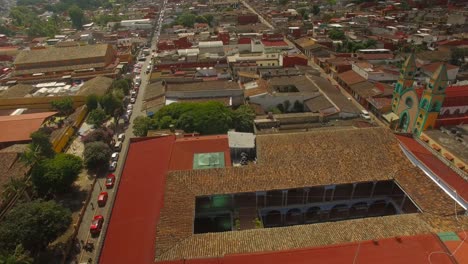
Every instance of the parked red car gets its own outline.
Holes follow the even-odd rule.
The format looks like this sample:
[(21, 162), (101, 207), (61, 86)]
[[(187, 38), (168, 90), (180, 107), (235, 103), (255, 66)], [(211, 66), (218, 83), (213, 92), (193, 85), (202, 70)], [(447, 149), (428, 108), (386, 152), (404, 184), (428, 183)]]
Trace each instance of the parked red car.
[(113, 174), (108, 174), (106, 178), (106, 182), (105, 185), (107, 189), (108, 187), (108, 189), (113, 187), (115, 182), (115, 175)]
[(108, 198), (108, 193), (106, 192), (101, 192), (98, 197), (98, 201), (97, 202), (100, 207), (101, 207), (105, 206)]
[(90, 232), (93, 234), (98, 234), (101, 230), (103, 225), (104, 219), (105, 218), (101, 215), (96, 215), (91, 223), (90, 228)]

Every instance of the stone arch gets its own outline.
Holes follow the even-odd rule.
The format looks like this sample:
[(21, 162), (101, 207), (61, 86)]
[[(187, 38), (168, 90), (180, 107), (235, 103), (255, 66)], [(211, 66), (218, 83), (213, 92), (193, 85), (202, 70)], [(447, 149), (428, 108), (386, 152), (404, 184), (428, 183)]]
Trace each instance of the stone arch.
[(359, 202), (352, 205), (349, 211), (349, 216), (352, 218), (361, 218), (366, 217), (368, 209), (368, 204), (365, 202)]
[(264, 219), (263, 223), (265, 227), (277, 227), (282, 225), (282, 216), (280, 211), (276, 210), (271, 210), (273, 211), (269, 211), (264, 217)]
[(386, 208), (387, 202), (384, 200), (378, 200), (376, 201), (370, 205), (368, 213), (369, 216), (380, 216), (384, 214)]
[(303, 223), (303, 215), (301, 210), (297, 208), (294, 208), (287, 211), (285, 218), (285, 225), (298, 225)]
[(306, 223), (310, 223), (319, 222), (320, 220), (320, 214), (321, 208), (319, 207), (310, 207), (305, 214), (305, 221)]
[(410, 119), (409, 115), (407, 111), (406, 111), (401, 114), (400, 119), (399, 127), (404, 131), (408, 130)]
[(330, 220), (335, 220), (344, 219), (348, 217), (349, 213), (349, 209), (347, 205), (345, 204), (338, 204), (333, 207), (330, 212), (330, 217), (329, 215)]
[(384, 215), (393, 215), (397, 214), (397, 211), (394, 205), (392, 204), (394, 203), (388, 203), (386, 207), (385, 208)]

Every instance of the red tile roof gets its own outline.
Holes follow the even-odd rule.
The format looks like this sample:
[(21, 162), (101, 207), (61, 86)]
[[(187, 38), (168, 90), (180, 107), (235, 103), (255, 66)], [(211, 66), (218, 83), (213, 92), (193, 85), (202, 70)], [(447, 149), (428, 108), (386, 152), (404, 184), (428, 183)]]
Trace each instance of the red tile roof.
[(251, 43), (251, 39), (250, 38), (242, 37), (244, 38), (239, 38), (238, 40), (238, 44), (249, 44)]
[[(429, 72), (433, 73), (434, 72), (444, 63), (440, 62), (434, 62), (436, 63), (425, 64), (427, 65), (422, 65), (421, 68), (426, 71)], [(460, 67), (450, 64), (446, 63), (446, 66), (447, 70), (450, 70), (455, 69)]]
[[(451, 86), (446, 88), (446, 96), (444, 100), (443, 107), (460, 106), (464, 106), (468, 105), (468, 85), (463, 85), (465, 86)], [(417, 88), (415, 90), (418, 96), (420, 99), (424, 90), (423, 88)]]
[(41, 112), (43, 113), (26, 114), (10, 116), (0, 116), (0, 131), (3, 131), (0, 134), (0, 142), (26, 141), (30, 139), (30, 134), (36, 131), (40, 128), (43, 123), (45, 119), (56, 114), (56, 112)]
[(264, 46), (273, 47), (279, 47), (288, 46), (288, 44), (284, 41), (270, 41), (262, 40), (262, 42)]
[(458, 195), (466, 201), (468, 201), (468, 182), (462, 178), (451, 169), (443, 163), (429, 151), (424, 147), (418, 143), (415, 139), (408, 137), (396, 135), (399, 140), (406, 148), (409, 151), (421, 162), (435, 174), (447, 184), (451, 188), (457, 191)]
[(141, 263), (152, 263), (154, 259), (154, 248), (156, 237), (156, 226), (159, 219), (160, 210), (163, 205), (163, 198), (166, 174), (169, 164), (171, 150), (175, 140), (174, 136), (157, 138), (148, 138), (130, 143), (127, 157), (118, 188), (115, 192), (117, 194), (110, 218), (99, 263)]
[(180, 138), (175, 141), (170, 159), (170, 163), (169, 170), (193, 170), (193, 160), (194, 154), (199, 153), (224, 152), (225, 164), (226, 167), (230, 167), (231, 161), (228, 139), (227, 135), (217, 135), (213, 136), (191, 137)]
[[(358, 243), (343, 244), (323, 247), (308, 248), (292, 250), (246, 254), (228, 255), (221, 258), (185, 260), (169, 262), (158, 262), (168, 264), (196, 264), (200, 263), (227, 264), (256, 264), (261, 263), (278, 264), (282, 263), (295, 264), (301, 264), (314, 263), (339, 264), (346, 263), (373, 264), (377, 263), (382, 264), (404, 263), (421, 264), (428, 263), (428, 255), (433, 252), (442, 252), (439, 254), (431, 254), (431, 263), (444, 264), (449, 264), (453, 263), (446, 250), (439, 238), (434, 235), (426, 234), (427, 235), (408, 236), (404, 237), (383, 239), (374, 241), (365, 241)], [(454, 241), (459, 243), (462, 241)]]
[(349, 70), (338, 75), (339, 78), (349, 86), (355, 84), (366, 81), (367, 80), (353, 70)]

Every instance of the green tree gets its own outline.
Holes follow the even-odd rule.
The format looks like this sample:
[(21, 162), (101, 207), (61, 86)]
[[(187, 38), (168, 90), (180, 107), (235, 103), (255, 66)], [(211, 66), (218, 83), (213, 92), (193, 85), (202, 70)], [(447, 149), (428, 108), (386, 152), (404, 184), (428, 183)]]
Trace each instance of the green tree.
[(91, 94), (87, 96), (86, 101), (86, 105), (89, 111), (91, 111), (97, 108), (99, 104), (99, 96), (98, 96), (95, 94)]
[(27, 150), (22, 154), (21, 159), (23, 162), (29, 165), (34, 165), (38, 161), (46, 158), (50, 158), (54, 156), (55, 152), (47, 134), (43, 130), (39, 130), (31, 133), (31, 142), (28, 146)]
[(79, 157), (69, 154), (59, 153), (53, 158), (43, 160), (34, 167), (32, 171), (32, 182), (40, 195), (56, 194), (63, 193), (69, 190), (70, 187), (77, 178), (83, 167), (82, 161)]
[(100, 170), (107, 169), (112, 152), (108, 144), (100, 141), (92, 142), (85, 145), (84, 156), (84, 162), (86, 167), (91, 170)]
[(103, 108), (108, 115), (114, 115), (115, 111), (118, 109), (123, 107), (123, 102), (112, 93), (108, 93), (101, 97), (100, 103)]
[(328, 36), (333, 40), (342, 40), (346, 39), (345, 35), (343, 31), (338, 29), (333, 29), (328, 32)]
[(195, 22), (198, 23), (208, 23), (207, 19), (203, 16), (198, 16), (195, 18)]
[(67, 229), (71, 223), (71, 214), (69, 210), (62, 207), (54, 201), (49, 201), (45, 202), (40, 200), (36, 200), (31, 202), (20, 204), (16, 206), (8, 213), (0, 224), (0, 248), (8, 250), (14, 250), (20, 244), (27, 250), (34, 252), (44, 249), (49, 243), (53, 241)]
[(82, 9), (76, 5), (72, 5), (68, 10), (68, 13), (72, 22), (73, 27), (77, 29), (82, 29), (85, 22), (85, 20), (84, 13)]
[(218, 102), (209, 102), (205, 103), (194, 104), (191, 111), (186, 112), (181, 115), (176, 124), (177, 127), (184, 130), (186, 132), (198, 132), (202, 134), (223, 134), (227, 132), (232, 125), (232, 119), (230, 110), (222, 104)]
[(205, 14), (207, 15), (203, 15), (203, 16), (206, 20), (208, 24), (211, 24), (213, 22), (214, 18), (214, 16), (210, 14)]
[(328, 4), (332, 6), (336, 5), (336, 2), (338, 1), (334, 0), (327, 0)]
[(315, 17), (317, 15), (320, 13), (320, 7), (317, 5), (313, 5), (311, 11)]
[(364, 43), (365, 48), (376, 48), (377, 46), (377, 41), (373, 39), (367, 39)]
[(135, 118), (133, 122), (133, 134), (136, 136), (141, 137), (145, 137), (147, 134), (148, 130), (156, 128), (156, 126), (154, 126), (155, 122), (155, 120), (153, 120), (149, 117), (141, 116), (139, 116)]
[(297, 100), (294, 103), (292, 111), (296, 113), (300, 112), (304, 112), (304, 111), (303, 107), (304, 108), (302, 103)]
[(193, 14), (189, 13), (183, 13), (183, 14), (178, 17), (177, 16), (176, 22), (177, 24), (182, 25), (185, 27), (193, 27), (194, 23), (195, 23), (196, 19), (197, 16)]
[(0, 263), (3, 264), (32, 264), (34, 260), (30, 255), (30, 253), (24, 249), (24, 247), (20, 244), (18, 245), (17, 245), (13, 252), (9, 252), (5, 251), (6, 252), (0, 252)]
[(107, 116), (104, 110), (100, 108), (97, 108), (89, 112), (87, 120), (87, 123), (95, 126), (98, 127), (102, 126), (102, 125), (107, 118)]
[(59, 112), (62, 115), (68, 115), (72, 113), (73, 111), (73, 99), (72, 101), (71, 97), (64, 97), (66, 98), (55, 100), (54, 99), (51, 103), (52, 108)]
[(119, 79), (121, 80), (116, 80), (114, 81), (112, 86), (113, 88), (114, 89), (122, 91), (123, 95), (129, 95), (130, 89), (131, 87), (129, 82), (128, 79)]
[(309, 12), (307, 8), (301, 8), (297, 10), (301, 17), (305, 20), (306, 20), (310, 17), (308, 17), (308, 12)]
[(253, 108), (247, 105), (241, 105), (240, 107), (236, 109), (233, 113), (233, 126), (237, 132), (253, 132), (253, 121), (255, 118), (255, 112)]
[(280, 0), (278, 1), (279, 5), (285, 6), (283, 5), (285, 5), (290, 1), (288, 0)]
[(175, 123), (171, 116), (164, 116), (159, 122), (159, 128), (164, 129), (170, 128), (171, 125), (175, 125), (173, 124)]

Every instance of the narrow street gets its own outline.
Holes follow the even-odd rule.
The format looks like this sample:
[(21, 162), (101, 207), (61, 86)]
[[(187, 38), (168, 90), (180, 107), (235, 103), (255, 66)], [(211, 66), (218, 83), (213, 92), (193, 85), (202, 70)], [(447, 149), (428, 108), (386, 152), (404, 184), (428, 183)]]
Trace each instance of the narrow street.
[[(78, 231), (77, 240), (81, 242), (81, 247), (88, 242), (93, 243), (94, 247), (93, 251), (87, 251), (82, 248), (78, 258), (78, 263), (98, 263), (97, 259), (102, 249), (104, 239), (106, 234), (107, 224), (110, 218), (113, 205), (120, 181), (129, 146), (129, 139), (134, 137), (133, 130), (133, 122), (136, 117), (146, 115), (142, 110), (143, 100), (147, 85), (148, 85), (151, 73), (146, 74), (145, 68), (150, 64), (152, 56), (149, 55), (143, 65), (141, 73), (142, 82), (137, 96), (136, 101), (133, 105), (133, 111), (128, 126), (124, 131), (116, 130), (115, 139), (119, 133), (125, 133), (125, 139), (120, 154), (115, 172), (116, 180), (114, 187), (110, 189), (106, 189), (105, 184), (105, 175), (97, 179), (92, 191), (92, 193), (90, 201), (86, 208), (83, 219)], [(104, 223), (103, 228), (99, 235), (95, 237), (91, 236), (89, 229), (92, 219), (97, 215), (102, 215), (104, 218)], [(97, 202), (98, 197), (101, 191), (107, 191), (109, 196), (107, 203), (104, 207), (98, 207)], [(161, 28), (158, 20), (156, 27), (156, 31), (151, 41), (151, 50), (155, 49)], [(163, 13), (164, 7), (167, 2), (165, 1), (161, 10), (161, 16)]]

